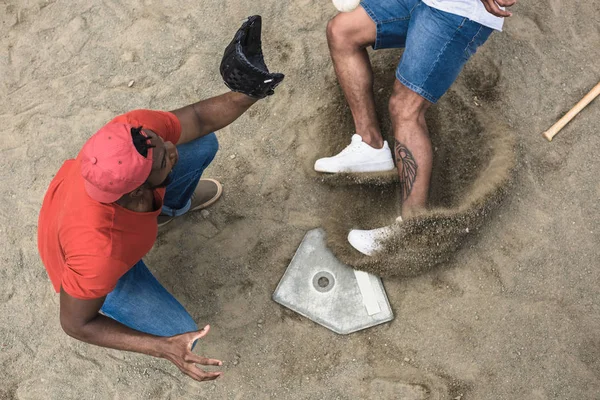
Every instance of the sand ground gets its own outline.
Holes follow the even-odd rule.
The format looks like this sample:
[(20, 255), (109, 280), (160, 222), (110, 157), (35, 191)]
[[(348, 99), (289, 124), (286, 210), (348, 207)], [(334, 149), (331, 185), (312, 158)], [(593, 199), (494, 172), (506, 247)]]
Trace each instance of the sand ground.
[[(397, 318), (392, 323), (348, 336), (339, 336), (275, 304), (270, 297), (306, 230), (320, 225), (323, 206), (353, 199), (332, 196), (330, 188), (315, 181), (310, 165), (332, 143), (342, 143), (352, 132), (334, 122), (349, 116), (336, 85), (324, 35), (326, 21), (336, 13), (329, 0), (278, 1), (184, 0), (176, 2), (105, 0), (80, 1), (2, 0), (0, 4), (0, 172), (4, 186), (0, 216), (0, 399), (147, 399), (151, 398), (280, 399), (600, 399), (600, 246), (600, 180), (600, 104), (597, 99), (550, 144), (539, 135), (592, 87), (600, 78), (600, 14), (594, 2), (549, 0), (519, 3), (502, 34), (494, 34), (465, 70), (449, 94), (499, 117), (513, 129), (518, 139), (518, 175), (513, 189), (493, 218), (447, 264), (415, 278), (384, 281)], [(158, 278), (183, 303), (200, 324), (211, 323), (213, 330), (199, 348), (200, 353), (225, 360), (225, 375), (219, 382), (199, 384), (185, 377), (168, 361), (90, 346), (66, 337), (58, 323), (58, 302), (36, 252), (36, 218), (48, 183), (65, 158), (73, 157), (87, 138), (114, 115), (136, 108), (172, 109), (225, 91), (217, 71), (222, 52), (243, 17), (262, 14), (267, 64), (288, 75), (276, 95), (258, 104), (233, 125), (219, 132), (221, 151), (206, 174), (223, 181), (226, 193), (205, 219), (199, 213), (177, 221), (161, 233), (146, 261)], [(389, 64), (388, 79), (401, 52), (392, 50), (373, 54), (375, 63)], [(375, 90), (389, 93), (379, 79)], [(378, 101), (385, 118), (385, 97)]]

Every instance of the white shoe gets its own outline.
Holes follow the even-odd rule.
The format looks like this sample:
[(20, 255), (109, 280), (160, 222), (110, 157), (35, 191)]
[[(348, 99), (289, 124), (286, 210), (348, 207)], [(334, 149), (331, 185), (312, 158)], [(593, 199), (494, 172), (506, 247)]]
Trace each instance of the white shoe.
[[(348, 235), (348, 241), (354, 248), (365, 255), (370, 256), (379, 251), (383, 248), (383, 242), (392, 235), (394, 230), (393, 226), (388, 226), (370, 230), (351, 230)], [(398, 217), (395, 222), (402, 222), (402, 218)]]
[(363, 142), (360, 135), (354, 134), (352, 137), (351, 144), (344, 149), (338, 154), (332, 157), (321, 158), (316, 161), (314, 167), (315, 171), (320, 172), (332, 173), (349, 172), (371, 172), (388, 171), (394, 169), (394, 164), (390, 148), (386, 140), (381, 149), (376, 149)]

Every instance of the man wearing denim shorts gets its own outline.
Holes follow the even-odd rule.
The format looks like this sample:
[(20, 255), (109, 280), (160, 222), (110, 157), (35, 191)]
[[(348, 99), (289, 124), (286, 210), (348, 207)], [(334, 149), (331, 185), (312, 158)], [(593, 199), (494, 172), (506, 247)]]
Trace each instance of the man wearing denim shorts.
[[(426, 206), (432, 165), (432, 149), (424, 117), (426, 110), (444, 94), (455, 80), (466, 62), (487, 39), (493, 31), (502, 29), (503, 18), (512, 15), (503, 8), (514, 4), (517, 0), (362, 0), (359, 7), (353, 11), (336, 15), (327, 25), (327, 38), (336, 74), (351, 110), (356, 130), (349, 146), (337, 155), (316, 160), (315, 171), (327, 173), (358, 173), (388, 171), (395, 168), (389, 144), (382, 138), (376, 115), (373, 90), (373, 75), (366, 47), (371, 46), (375, 49), (392, 48), (405, 48), (397, 70), (389, 107), (395, 137), (394, 156), (399, 176), (402, 213), (405, 217)], [(381, 248), (380, 242), (392, 232), (392, 226), (369, 230), (351, 230), (348, 236), (349, 243), (363, 254), (371, 255)]]

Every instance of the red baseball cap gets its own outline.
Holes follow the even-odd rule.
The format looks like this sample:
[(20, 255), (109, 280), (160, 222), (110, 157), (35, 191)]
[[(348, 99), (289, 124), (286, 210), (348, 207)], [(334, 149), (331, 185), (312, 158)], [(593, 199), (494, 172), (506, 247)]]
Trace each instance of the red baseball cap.
[(112, 123), (104, 126), (85, 143), (80, 153), (81, 167), (81, 172), (85, 182), (85, 188), (89, 196), (96, 201), (104, 203), (113, 203), (125, 194), (134, 190), (143, 184), (149, 176), (153, 165), (152, 148), (149, 149), (147, 158), (140, 154), (135, 147), (131, 133), (132, 125), (120, 123)]

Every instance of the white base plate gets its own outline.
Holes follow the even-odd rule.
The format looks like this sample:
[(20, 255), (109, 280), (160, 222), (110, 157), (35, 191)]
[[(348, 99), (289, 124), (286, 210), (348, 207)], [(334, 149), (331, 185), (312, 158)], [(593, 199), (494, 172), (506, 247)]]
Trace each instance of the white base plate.
[(325, 232), (319, 228), (307, 232), (271, 298), (278, 303), (339, 334), (348, 334), (393, 320), (394, 316), (388, 301), (381, 279), (371, 274), (355, 270), (336, 259), (325, 243)]

